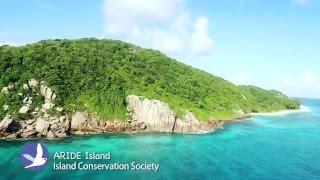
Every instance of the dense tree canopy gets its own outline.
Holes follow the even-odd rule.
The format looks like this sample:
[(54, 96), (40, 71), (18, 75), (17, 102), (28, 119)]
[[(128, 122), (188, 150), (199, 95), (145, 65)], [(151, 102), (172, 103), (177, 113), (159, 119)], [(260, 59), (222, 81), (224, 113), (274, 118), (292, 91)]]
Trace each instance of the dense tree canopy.
[[(299, 102), (288, 97), (277, 91), (268, 91), (252, 86), (237, 86), (225, 80), (198, 69), (193, 68), (170, 58), (158, 51), (138, 47), (128, 43), (114, 40), (81, 39), (76, 40), (56, 40), (47, 40), (32, 44), (18, 47), (0, 46), (0, 88), (14, 83), (20, 85), (27, 83), (29, 79), (33, 78), (44, 81), (57, 93), (56, 103), (70, 111), (78, 109), (84, 109), (94, 112), (107, 119), (113, 118), (120, 119), (125, 119), (126, 109), (125, 97), (129, 94), (133, 94), (149, 98), (161, 100), (168, 103), (171, 108), (179, 115), (184, 114), (185, 110), (192, 111), (200, 120), (207, 120), (211, 118), (232, 118), (239, 109), (249, 112), (266, 112), (287, 109), (294, 109), (299, 107)], [(10, 104), (10, 113), (14, 115), (21, 106), (21, 98), (17, 94), (24, 89), (16, 87), (10, 95), (0, 94), (0, 105)], [(3, 118), (5, 112), (1, 108), (0, 114)]]

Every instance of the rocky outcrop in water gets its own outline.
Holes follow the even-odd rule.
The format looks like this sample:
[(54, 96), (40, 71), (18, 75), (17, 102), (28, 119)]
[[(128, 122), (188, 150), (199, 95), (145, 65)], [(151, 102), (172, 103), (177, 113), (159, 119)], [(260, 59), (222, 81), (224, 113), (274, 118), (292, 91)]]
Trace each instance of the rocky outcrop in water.
[(54, 138), (61, 138), (66, 137), (69, 133), (69, 129), (68, 124), (70, 123), (68, 119), (64, 117), (38, 117), (37, 119), (21, 120), (6, 116), (6, 118), (0, 122), (0, 137), (7, 139), (31, 138), (42, 137), (51, 139)]

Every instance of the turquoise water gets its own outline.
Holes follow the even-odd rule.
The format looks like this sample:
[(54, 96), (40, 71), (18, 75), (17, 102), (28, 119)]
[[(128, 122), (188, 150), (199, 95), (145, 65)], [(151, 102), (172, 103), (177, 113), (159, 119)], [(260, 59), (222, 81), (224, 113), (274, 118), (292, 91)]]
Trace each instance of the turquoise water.
[[(311, 108), (311, 112), (274, 117), (255, 117), (242, 122), (229, 124), (224, 129), (210, 134), (200, 135), (183, 135), (167, 134), (137, 135), (108, 135), (73, 138), (53, 142), (47, 141), (42, 141), (47, 147), (51, 155), (49, 165), (39, 172), (29, 172), (20, 165), (19, 154), (25, 142), (0, 142), (0, 179), (68, 179), (72, 178), (93, 179), (267, 179), (320, 179), (320, 100), (303, 100), (303, 104)], [(52, 154), (58, 151), (70, 151), (111, 152), (112, 156), (111, 160), (97, 160), (93, 162), (139, 162), (160, 163), (159, 171), (134, 171), (130, 170), (118, 171), (54, 171), (52, 167)]]

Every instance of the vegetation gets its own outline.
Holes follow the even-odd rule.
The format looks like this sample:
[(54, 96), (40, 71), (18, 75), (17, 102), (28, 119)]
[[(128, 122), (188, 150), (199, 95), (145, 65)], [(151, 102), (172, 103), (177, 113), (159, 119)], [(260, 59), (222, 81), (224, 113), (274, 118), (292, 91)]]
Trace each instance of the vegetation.
[[(125, 98), (129, 93), (148, 98), (158, 99), (168, 103), (171, 108), (181, 117), (187, 110), (192, 112), (201, 120), (207, 120), (211, 118), (218, 118), (225, 119), (237, 116), (237, 111), (241, 109), (246, 112), (267, 112), (288, 109), (294, 109), (299, 108), (299, 102), (288, 97), (277, 91), (268, 91), (252, 86), (237, 86), (225, 80), (198, 69), (193, 68), (170, 58), (158, 51), (138, 47), (128, 43), (114, 40), (81, 39), (77, 40), (62, 40), (58, 39), (41, 41), (37, 43), (18, 47), (0, 46), (0, 89), (11, 84), (16, 84), (9, 95), (0, 93), (0, 106), (8, 104), (10, 108), (9, 113), (15, 115), (21, 106), (23, 97), (17, 94), (23, 92), (22, 85), (32, 78), (44, 81), (54, 90), (57, 95), (56, 104), (63, 107), (69, 111), (80, 109), (84, 109), (94, 112), (107, 119), (126, 119), (126, 105)], [(0, 113), (0, 118), (4, 117), (5, 111), (1, 108)], [(38, 99), (37, 104), (42, 100)]]

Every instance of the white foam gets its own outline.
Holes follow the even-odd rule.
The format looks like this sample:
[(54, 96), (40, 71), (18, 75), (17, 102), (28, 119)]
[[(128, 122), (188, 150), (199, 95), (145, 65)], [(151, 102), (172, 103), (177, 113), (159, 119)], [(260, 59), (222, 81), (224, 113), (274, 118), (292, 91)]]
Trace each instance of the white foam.
[(252, 113), (249, 115), (256, 116), (281, 116), (289, 114), (298, 113), (304, 113), (309, 112), (311, 111), (309, 107), (305, 106), (300, 106), (300, 109), (292, 110), (284, 110), (275, 112), (261, 113)]

